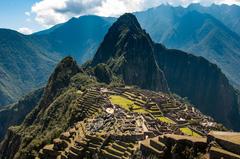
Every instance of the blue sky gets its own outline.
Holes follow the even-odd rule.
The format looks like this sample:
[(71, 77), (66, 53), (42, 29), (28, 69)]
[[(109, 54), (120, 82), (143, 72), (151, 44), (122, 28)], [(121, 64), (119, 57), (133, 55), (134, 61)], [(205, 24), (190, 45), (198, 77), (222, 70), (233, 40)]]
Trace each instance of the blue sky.
[(220, 3), (232, 4), (236, 4), (240, 5), (240, 0), (0, 0), (0, 28), (7, 28), (17, 30), (23, 33), (27, 34), (48, 28), (56, 24), (61, 23), (66, 21), (72, 17), (78, 17), (82, 15), (89, 14), (93, 14), (103, 16), (118, 16), (126, 12), (142, 11), (152, 7), (155, 7), (163, 3), (168, 3), (172, 5), (179, 5), (186, 6), (191, 3), (195, 3), (198, 2), (204, 5), (209, 5), (213, 3), (222, 4)]
[(34, 21), (28, 21), (26, 20), (30, 18), (24, 13), (31, 10), (31, 6), (39, 0), (0, 0), (0, 19), (1, 23), (0, 24), (0, 28), (8, 28), (16, 30), (20, 29), (18, 28), (29, 27), (33, 28), (36, 30), (43, 29), (43, 27)]

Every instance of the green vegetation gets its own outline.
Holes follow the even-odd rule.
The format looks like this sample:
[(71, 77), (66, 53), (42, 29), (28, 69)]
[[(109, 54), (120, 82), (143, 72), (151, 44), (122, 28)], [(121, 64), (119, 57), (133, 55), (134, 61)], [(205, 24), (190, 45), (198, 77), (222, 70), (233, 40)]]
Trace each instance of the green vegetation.
[(118, 105), (127, 110), (130, 111), (132, 110), (133, 112), (144, 113), (149, 113), (146, 110), (141, 107), (136, 105), (135, 103), (134, 105), (134, 102), (128, 99), (121, 96), (115, 95), (111, 95), (113, 96), (109, 96), (111, 97), (109, 98), (112, 104)]
[(171, 124), (175, 124), (175, 122), (170, 119), (166, 117), (158, 117), (159, 120), (166, 123)]
[(188, 127), (184, 127), (179, 129), (186, 135), (198, 137), (201, 137), (199, 134), (193, 131), (189, 128)]
[(7, 130), (7, 128), (13, 125), (17, 125), (21, 123), (24, 119), (27, 114), (32, 111), (32, 109), (36, 106), (40, 99), (43, 93), (43, 89), (39, 89), (33, 92), (32, 92), (26, 96), (16, 103), (3, 108), (0, 108), (0, 141), (3, 137)]
[(112, 74), (111, 69), (107, 66), (109, 65), (103, 64), (99, 64), (95, 67), (94, 72), (94, 73), (96, 77), (98, 82), (100, 82), (107, 83), (107, 84), (111, 83), (112, 79)]

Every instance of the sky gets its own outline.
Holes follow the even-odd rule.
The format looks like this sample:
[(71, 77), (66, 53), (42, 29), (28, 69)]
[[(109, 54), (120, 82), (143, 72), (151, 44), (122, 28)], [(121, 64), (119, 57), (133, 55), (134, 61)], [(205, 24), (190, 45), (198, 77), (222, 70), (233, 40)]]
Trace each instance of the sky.
[(46, 29), (60, 23), (66, 22), (68, 20), (73, 17), (78, 17), (82, 15), (91, 14), (102, 16), (114, 16), (116, 17), (126, 12), (130, 12), (141, 11), (145, 10), (149, 8), (155, 7), (161, 4), (170, 4), (176, 6), (180, 5), (185, 6), (189, 5), (191, 3), (200, 3), (203, 5), (211, 5), (212, 3), (221, 4), (235, 4), (240, 5), (240, 0), (0, 0), (0, 28), (6, 28), (16, 30), (22, 33), (26, 34), (30, 34), (34, 32)]

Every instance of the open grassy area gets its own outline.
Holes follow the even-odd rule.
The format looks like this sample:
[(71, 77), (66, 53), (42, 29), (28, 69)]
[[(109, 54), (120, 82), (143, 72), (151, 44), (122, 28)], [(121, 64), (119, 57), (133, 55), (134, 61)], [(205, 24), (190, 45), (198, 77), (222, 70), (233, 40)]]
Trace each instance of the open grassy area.
[(186, 135), (198, 137), (202, 137), (200, 135), (193, 131), (189, 128), (187, 127), (183, 127), (185, 128), (180, 128), (181, 131)]
[(115, 95), (111, 95), (109, 98), (112, 104), (116, 104), (120, 106), (125, 109), (130, 111), (131, 106), (132, 107), (132, 111), (140, 113), (149, 113), (146, 110), (139, 106), (135, 105), (133, 101), (128, 99), (121, 96)]
[(158, 117), (159, 120), (163, 122), (171, 124), (175, 124), (175, 122), (170, 119), (166, 117)]

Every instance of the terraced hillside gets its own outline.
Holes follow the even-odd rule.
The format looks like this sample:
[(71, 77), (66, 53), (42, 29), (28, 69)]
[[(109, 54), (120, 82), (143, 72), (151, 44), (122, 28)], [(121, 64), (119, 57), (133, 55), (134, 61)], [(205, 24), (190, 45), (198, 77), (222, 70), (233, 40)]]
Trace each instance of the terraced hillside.
[[(200, 152), (206, 152), (208, 143), (206, 137), (210, 130), (224, 130), (223, 126), (218, 124), (208, 117), (203, 115), (189, 104), (182, 99), (178, 97), (162, 93), (143, 90), (131, 87), (116, 87), (112, 88), (100, 87), (92, 87), (86, 89), (81, 96), (83, 99), (87, 96), (102, 96), (102, 104), (100, 101), (99, 106), (86, 102), (82, 105), (82, 109), (85, 115), (87, 111), (84, 111), (85, 105), (89, 107), (91, 112), (83, 121), (79, 121), (62, 133), (49, 144), (43, 146), (39, 152), (37, 158), (91, 158), (114, 159), (122, 159), (137, 158), (153, 156), (163, 158), (172, 155), (169, 151), (170, 145), (169, 140), (176, 140), (176, 145), (180, 143), (178, 140), (183, 140), (186, 142), (194, 143), (197, 148), (189, 153), (195, 157), (202, 155), (195, 155), (195, 151)], [(175, 153), (178, 155), (179, 150)]]
[[(216, 141), (220, 145), (209, 143), (214, 141), (215, 136), (207, 138), (212, 130), (225, 131), (224, 126), (215, 122), (212, 118), (204, 115), (184, 99), (169, 93), (157, 92), (146, 90), (131, 86), (126, 86), (122, 83), (117, 83), (113, 80), (110, 84), (103, 83), (99, 83), (96, 77), (92, 76), (90, 70), (83, 70), (78, 67), (72, 58), (67, 57), (60, 62), (50, 78), (39, 103), (31, 113), (27, 116), (22, 124), (18, 126), (11, 127), (0, 146), (0, 158), (9, 159), (24, 159), (28, 158), (45, 159), (56, 159), (60, 158), (69, 159), (85, 158), (118, 159), (144, 158), (148, 157), (169, 158), (186, 154), (190, 156), (199, 157), (206, 155), (221, 156), (225, 151), (224, 155), (232, 154), (237, 155), (237, 151), (231, 151), (224, 146), (224, 142)], [(208, 147), (212, 147), (209, 151)]]

